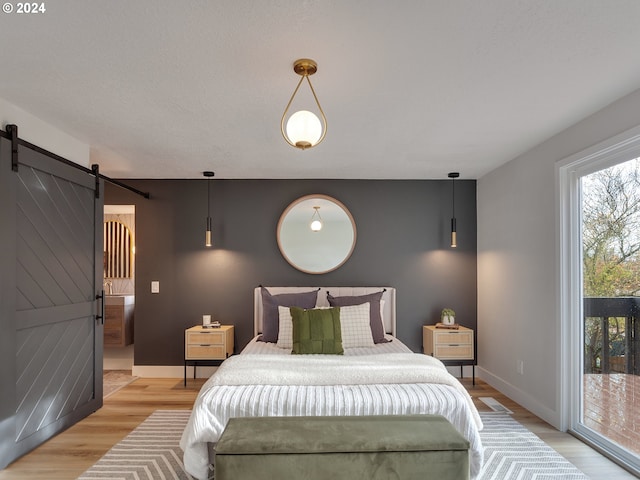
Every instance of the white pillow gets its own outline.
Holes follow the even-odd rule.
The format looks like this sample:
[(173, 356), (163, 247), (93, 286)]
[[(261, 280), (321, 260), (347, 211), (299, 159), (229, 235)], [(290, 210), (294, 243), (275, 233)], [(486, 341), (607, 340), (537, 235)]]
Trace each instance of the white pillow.
[(293, 344), (292, 319), (289, 307), (278, 306), (279, 320), (279, 328), (278, 337), (276, 345), (280, 348), (292, 350)]
[[(279, 331), (276, 346), (280, 348), (292, 350), (293, 344), (292, 317), (290, 311), (290, 307), (278, 306), (279, 320)], [(327, 309), (333, 307), (314, 307), (317, 309)]]
[(342, 340), (343, 348), (369, 347), (373, 347), (374, 343), (370, 323), (370, 303), (368, 302), (363, 304), (350, 306), (344, 306), (340, 307), (340, 317)]

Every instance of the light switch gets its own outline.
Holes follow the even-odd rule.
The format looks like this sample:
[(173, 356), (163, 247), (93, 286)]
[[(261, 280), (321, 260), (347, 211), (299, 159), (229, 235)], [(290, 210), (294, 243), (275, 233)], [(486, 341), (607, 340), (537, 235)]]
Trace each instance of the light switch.
[(159, 293), (159, 281), (152, 281), (151, 284), (151, 293)]

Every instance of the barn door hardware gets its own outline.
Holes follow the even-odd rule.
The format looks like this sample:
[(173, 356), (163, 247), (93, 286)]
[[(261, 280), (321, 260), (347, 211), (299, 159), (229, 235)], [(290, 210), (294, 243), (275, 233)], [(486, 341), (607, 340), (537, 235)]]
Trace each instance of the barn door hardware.
[(9, 124), (5, 126), (7, 133), (10, 135), (11, 147), (12, 171), (17, 172), (18, 170), (18, 126), (14, 124)]

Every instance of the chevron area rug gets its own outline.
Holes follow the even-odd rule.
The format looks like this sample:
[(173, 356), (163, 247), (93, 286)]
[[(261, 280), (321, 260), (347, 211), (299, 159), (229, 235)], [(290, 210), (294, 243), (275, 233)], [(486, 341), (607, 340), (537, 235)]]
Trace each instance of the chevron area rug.
[(130, 480), (165, 479), (180, 480), (193, 478), (184, 470), (182, 459), (182, 450), (179, 446), (180, 438), (191, 413), (191, 410), (157, 410), (145, 420), (122, 440), (114, 446), (95, 464), (80, 476), (77, 480), (115, 479)]
[[(84, 473), (77, 480), (124, 479), (156, 480), (160, 479), (191, 480), (191, 476), (186, 473), (182, 461), (182, 451), (179, 446), (179, 441), (190, 414), (188, 410), (157, 410)], [(485, 426), (481, 436), (485, 450), (485, 464), (478, 480), (589, 480), (586, 476), (559, 454), (526, 428), (504, 413), (482, 412), (481, 416)]]
[(543, 480), (588, 480), (588, 477), (542, 440), (507, 414), (503, 413), (489, 413), (481, 412), (481, 416), (484, 426), (481, 437), (484, 448), (485, 463), (478, 480), (499, 480), (510, 479), (527, 480), (532, 479)]

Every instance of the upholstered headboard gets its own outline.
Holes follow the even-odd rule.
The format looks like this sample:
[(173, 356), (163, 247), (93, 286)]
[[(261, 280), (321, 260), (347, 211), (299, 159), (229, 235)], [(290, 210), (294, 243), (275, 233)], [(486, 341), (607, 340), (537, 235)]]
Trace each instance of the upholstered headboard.
[[(273, 295), (285, 293), (291, 293), (308, 292), (319, 288), (316, 306), (329, 306), (327, 298), (327, 291), (334, 297), (351, 296), (357, 296), (369, 294), (385, 290), (382, 296), (384, 303), (382, 310), (382, 316), (385, 327), (385, 332), (395, 336), (396, 330), (396, 293), (395, 288), (389, 287), (346, 287), (264, 287)], [(254, 289), (254, 335), (262, 333), (262, 323), (263, 317), (262, 300), (260, 286)]]

